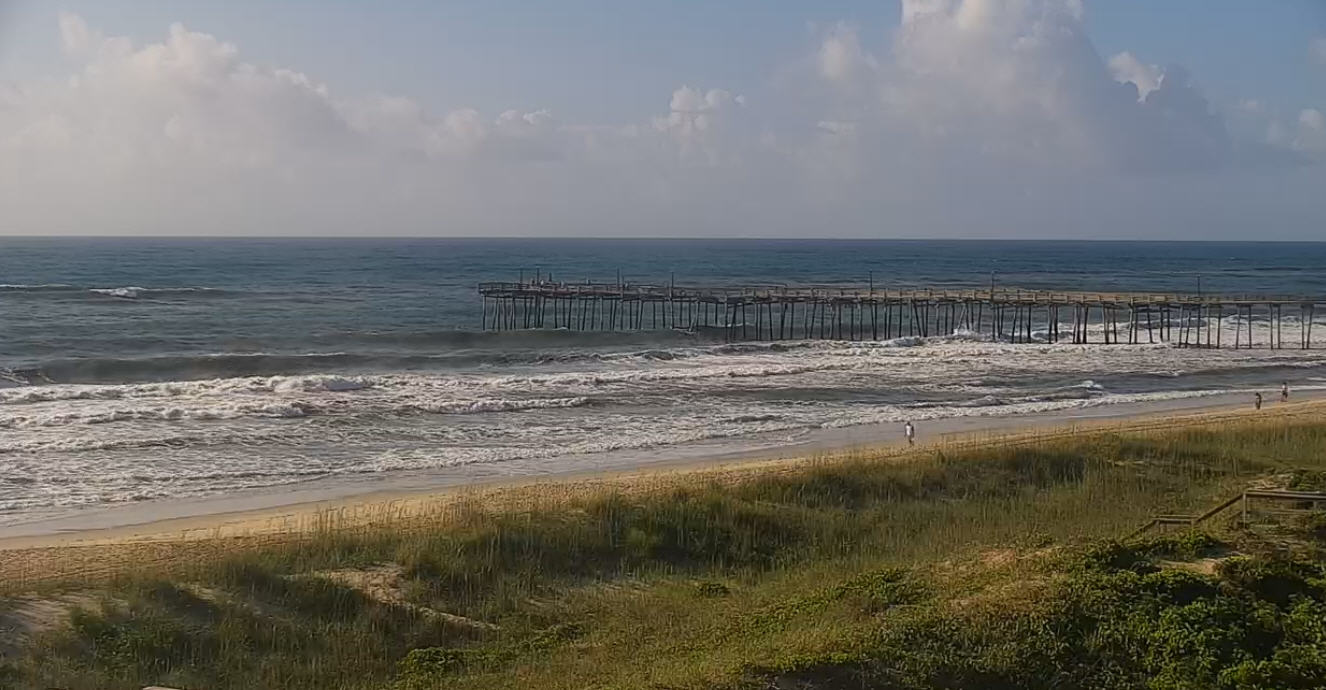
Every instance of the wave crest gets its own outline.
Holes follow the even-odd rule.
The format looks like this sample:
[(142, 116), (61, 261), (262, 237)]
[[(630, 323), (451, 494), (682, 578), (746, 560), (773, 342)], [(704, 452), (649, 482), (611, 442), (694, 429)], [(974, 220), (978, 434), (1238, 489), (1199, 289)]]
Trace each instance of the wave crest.
[(359, 401), (342, 399), (320, 400), (301, 399), (218, 402), (212, 404), (136, 406), (107, 409), (78, 409), (40, 414), (20, 414), (0, 417), (0, 429), (17, 429), (148, 421), (166, 422), (185, 421), (212, 421), (251, 418), (293, 418), (330, 415), (356, 415), (369, 414), (397, 416), (424, 413), (454, 415), (517, 412), (533, 410), (581, 407), (592, 404), (591, 398), (584, 396), (519, 399), (491, 398), (456, 400), (404, 400), (396, 399)]
[(174, 296), (204, 294), (222, 294), (226, 291), (217, 288), (189, 286), (181, 287), (160, 287), (122, 286), (120, 287), (98, 288), (88, 288), (87, 291), (94, 294), (123, 299), (134, 300), (145, 297), (162, 296)]

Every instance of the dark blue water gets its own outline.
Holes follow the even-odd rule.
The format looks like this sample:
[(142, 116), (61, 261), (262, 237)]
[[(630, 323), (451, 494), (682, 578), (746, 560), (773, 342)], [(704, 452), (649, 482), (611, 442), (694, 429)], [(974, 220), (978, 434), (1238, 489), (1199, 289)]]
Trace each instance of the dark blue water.
[[(605, 455), (712, 452), (790, 442), (842, 427), (964, 416), (1011, 415), (1274, 389), (1284, 380), (1297, 389), (1326, 386), (1326, 350), (1192, 350), (1164, 345), (1008, 344), (969, 331), (873, 343), (828, 341), (730, 344), (682, 333), (481, 332), (477, 283), (539, 274), (572, 283), (585, 280), (691, 284), (874, 284), (880, 288), (1001, 286), (1031, 289), (1308, 295), (1326, 300), (1326, 244), (838, 241), (0, 239), (0, 523), (112, 503), (253, 491), (277, 492), (290, 485), (332, 481), (367, 486), (378, 477), (445, 471), (467, 478), (543, 473), (596, 465)], [(1227, 317), (1219, 324), (1231, 343), (1239, 320)], [(1264, 319), (1250, 324), (1260, 343), (1269, 336)], [(1297, 327), (1290, 313), (1286, 337), (1293, 343)]]
[[(556, 346), (555, 336), (491, 337), (476, 334), (481, 315), (475, 286), (484, 280), (511, 280), (537, 272), (567, 281), (624, 279), (633, 282), (800, 284), (873, 281), (880, 287), (985, 287), (991, 284), (1040, 289), (1326, 295), (1326, 243), (1151, 243), (1125, 242), (712, 240), (450, 240), (0, 239), (0, 342), (0, 368), (42, 372), (54, 382), (158, 380), (189, 376), (291, 373), (361, 365), (387, 355), (491, 353), (494, 349)], [(219, 353), (290, 355), (341, 353), (342, 358), (190, 362), (188, 358)]]

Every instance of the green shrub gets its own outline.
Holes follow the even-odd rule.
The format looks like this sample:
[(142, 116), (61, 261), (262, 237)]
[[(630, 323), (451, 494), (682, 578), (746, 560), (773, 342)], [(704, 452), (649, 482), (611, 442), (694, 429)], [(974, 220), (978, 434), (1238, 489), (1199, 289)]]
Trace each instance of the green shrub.
[(1234, 557), (1219, 564), (1218, 572), (1224, 582), (1257, 598), (1285, 607), (1300, 596), (1320, 601), (1326, 593), (1326, 584), (1321, 566), (1313, 563), (1276, 557), (1268, 558)]
[(1299, 468), (1293, 471), (1287, 484), (1287, 488), (1298, 491), (1312, 491), (1319, 492), (1326, 491), (1326, 471), (1320, 470), (1312, 470)]
[(400, 685), (404, 688), (411, 690), (437, 687), (444, 677), (460, 672), (466, 667), (466, 656), (464, 650), (432, 647), (413, 649), (399, 662)]

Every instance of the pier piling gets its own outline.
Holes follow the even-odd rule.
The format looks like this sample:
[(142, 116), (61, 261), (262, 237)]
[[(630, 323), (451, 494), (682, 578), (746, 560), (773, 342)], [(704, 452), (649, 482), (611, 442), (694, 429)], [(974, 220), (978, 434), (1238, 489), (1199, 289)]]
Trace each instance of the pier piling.
[(1313, 322), (1317, 305), (1326, 299), (1175, 294), (1062, 292), (991, 288), (987, 290), (885, 289), (873, 280), (868, 286), (832, 285), (683, 286), (671, 281), (665, 285), (617, 283), (561, 283), (537, 275), (532, 281), (480, 283), (482, 329), (496, 331), (550, 328), (583, 331), (681, 330), (686, 332), (719, 331), (726, 340), (838, 339), (855, 341), (952, 335), (961, 332), (988, 334), (993, 339), (1015, 343), (1136, 344), (1171, 343), (1180, 347), (1219, 349), (1223, 347), (1226, 318), (1233, 319), (1232, 348), (1285, 349), (1285, 332), (1297, 330), (1299, 350), (1315, 348)]

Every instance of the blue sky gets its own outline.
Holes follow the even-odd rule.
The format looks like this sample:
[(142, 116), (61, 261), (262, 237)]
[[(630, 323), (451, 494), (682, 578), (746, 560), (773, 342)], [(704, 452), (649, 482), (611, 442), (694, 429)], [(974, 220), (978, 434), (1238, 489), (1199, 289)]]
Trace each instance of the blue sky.
[[(1113, 200), (1167, 213), (1225, 190), (1249, 191), (1285, 175), (1277, 189), (1310, 189), (1321, 180), (1316, 120), (1326, 108), (1326, 50), (1313, 52), (1326, 35), (1326, 3), (1319, 0), (1087, 0), (1081, 13), (1073, 0), (909, 0), (919, 7), (937, 3), (939, 19), (904, 28), (900, 1), (638, 3), (604, 0), (545, 2), (141, 1), (0, 2), (0, 80), (13, 94), (8, 121), (0, 99), (0, 126), (23, 133), (23, 151), (48, 169), (42, 187), (23, 191), (24, 211), (1, 233), (63, 232), (99, 217), (96, 232), (213, 232), (238, 226), (261, 235), (277, 224), (299, 233), (357, 234), (370, 221), (402, 234), (531, 233), (532, 220), (556, 216), (560, 232), (589, 227), (589, 234), (708, 234), (741, 218), (798, 220), (769, 234), (795, 234), (811, 220), (840, 211), (842, 235), (878, 234), (877, 215), (896, 208), (902, 235), (1066, 234), (1071, 208), (1036, 206), (1068, 194), (1106, 209)], [(276, 80), (269, 89), (210, 96), (237, 100), (221, 107), (195, 100), (199, 90), (159, 62), (148, 77), (125, 55), (109, 58), (98, 42), (125, 37), (136, 52), (160, 43), (185, 52), (202, 37), (171, 44), (166, 30), (174, 23), (235, 50), (216, 59), (215, 74), (253, 69)], [(1119, 83), (1172, 75), (1150, 113), (1120, 112), (1107, 72)], [(1317, 200), (1283, 191), (1285, 237), (1313, 233)], [(871, 183), (911, 177), (908, 160), (922, 164), (925, 184), (909, 178), (896, 206), (872, 199)], [(347, 189), (373, 210), (358, 214), (299, 211)], [(154, 215), (127, 207), (153, 199), (151, 184), (187, 180)], [(287, 71), (300, 73), (326, 103), (306, 103), (307, 91), (273, 95)], [(100, 189), (99, 178), (134, 186), (112, 199), (83, 193), (71, 212), (66, 196), (86, 186)], [(301, 175), (301, 187), (275, 195), (253, 175)], [(264, 140), (287, 125), (314, 143), (288, 150)], [(87, 28), (90, 44), (70, 47), (60, 17)], [(970, 209), (950, 209), (953, 180), (972, 189)], [(789, 189), (815, 196), (788, 210), (765, 200), (788, 197)], [(253, 207), (244, 214), (210, 208), (208, 187), (228, 204)], [(1219, 129), (1235, 137), (1198, 152), (1193, 147)], [(57, 139), (77, 168), (61, 168), (48, 145)], [(594, 197), (604, 178), (623, 185), (611, 200)], [(631, 199), (641, 214), (670, 209), (658, 222), (633, 222)], [(983, 85), (1018, 72), (1004, 91), (981, 94)], [(1136, 117), (1156, 122), (1126, 131), (1108, 123)], [(1042, 42), (1029, 57), (1012, 47), (1029, 35)], [(826, 131), (837, 137), (837, 154), (812, 140)], [(508, 109), (525, 130), (512, 134), (499, 118)], [(830, 74), (826, 50), (852, 63)], [(1114, 59), (1123, 52), (1143, 71), (1135, 76)], [(519, 178), (524, 196), (496, 186)], [(677, 105), (691, 99), (703, 126)], [(1190, 207), (1179, 214), (1195, 225), (1204, 215)], [(374, 180), (355, 181), (355, 168), (374, 170)], [(371, 160), (344, 152), (371, 146)], [(1112, 156), (1123, 139), (1139, 148)], [(422, 160), (396, 155), (414, 145)], [(975, 219), (988, 219), (991, 229), (972, 230)], [(986, 22), (974, 31), (963, 12)], [(640, 142), (640, 131), (669, 136)], [(227, 107), (239, 115), (211, 120)], [(1264, 195), (1246, 202), (1266, 210)], [(130, 129), (112, 136), (108, 122)], [(1005, 66), (983, 76), (983, 64)], [(252, 146), (244, 162), (229, 159)], [(1056, 32), (1082, 35), (1065, 43)]]
[[(641, 3), (616, 0), (409, 2), (366, 3), (349, 0), (136, 0), (130, 1), (11, 2), (4, 23), (0, 56), (12, 71), (59, 73), (63, 63), (56, 37), (59, 12), (74, 12), (109, 34), (130, 36), (141, 42), (157, 39), (173, 21), (237, 44), (250, 60), (295, 68), (334, 83), (338, 89), (412, 95), (437, 110), (471, 106), (483, 110), (544, 107), (578, 120), (615, 122), (649, 115), (678, 83), (718, 84), (748, 93), (763, 89), (779, 69), (815, 47), (815, 27), (847, 22), (860, 27), (864, 43), (883, 47), (898, 24), (899, 2), (846, 0)], [(1308, 47), (1312, 39), (1326, 34), (1326, 3), (1319, 0), (1105, 0), (1088, 4), (1086, 22), (1096, 47), (1106, 56), (1129, 50), (1152, 63), (1184, 65), (1215, 100), (1254, 98), (1292, 108), (1308, 107), (1308, 90), (1321, 97), (1326, 79), (1311, 63)]]

